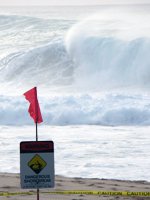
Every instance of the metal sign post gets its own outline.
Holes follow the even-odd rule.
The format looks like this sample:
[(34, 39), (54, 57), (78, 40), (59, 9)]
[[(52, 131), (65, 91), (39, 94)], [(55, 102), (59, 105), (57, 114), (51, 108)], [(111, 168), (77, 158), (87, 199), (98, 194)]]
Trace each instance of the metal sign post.
[[(36, 141), (38, 141), (38, 123), (36, 121)], [(39, 200), (39, 188), (37, 188), (37, 200)]]

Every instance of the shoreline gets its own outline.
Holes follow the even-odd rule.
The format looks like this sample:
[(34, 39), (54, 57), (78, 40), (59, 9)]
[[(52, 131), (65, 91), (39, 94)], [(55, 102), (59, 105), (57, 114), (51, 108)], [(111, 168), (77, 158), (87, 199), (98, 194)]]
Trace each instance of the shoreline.
[[(99, 199), (104, 200), (112, 200), (119, 199), (123, 200), (127, 199), (132, 200), (150, 200), (150, 196), (119, 196), (117, 192), (119, 191), (138, 192), (143, 192), (146, 194), (150, 193), (150, 182), (144, 181), (134, 181), (120, 180), (108, 179), (86, 178), (74, 178), (64, 177), (56, 174), (55, 179), (55, 188), (44, 189), (40, 189), (41, 193), (40, 194), (40, 199), (43, 200), (50, 200), (48, 199), (57, 200), (63, 200), (61, 199), (68, 200), (95, 200)], [(37, 191), (33, 189), (21, 189), (20, 184), (20, 176), (19, 174), (7, 173), (0, 173), (0, 194), (5, 193), (5, 196), (0, 196), (0, 200), (1, 199), (5, 200), (9, 198), (11, 200), (24, 200), (28, 198), (30, 195), (30, 200), (36, 199), (36, 194), (33, 193)], [(111, 195), (103, 194), (105, 195), (98, 195), (76, 194), (48, 194), (48, 192), (63, 191), (65, 190), (76, 191), (82, 190), (89, 191), (111, 191), (115, 193)], [(17, 193), (14, 195), (7, 196), (7, 192), (12, 194)], [(28, 192), (32, 192), (32, 196), (31, 193), (29, 196)], [(21, 194), (22, 193), (27, 193), (25, 194)]]

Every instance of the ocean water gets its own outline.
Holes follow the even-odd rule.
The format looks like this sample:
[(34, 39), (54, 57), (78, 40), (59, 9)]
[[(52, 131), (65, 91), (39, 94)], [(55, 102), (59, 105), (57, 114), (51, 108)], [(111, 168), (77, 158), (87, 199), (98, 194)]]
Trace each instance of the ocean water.
[(44, 121), (39, 127), (39, 139), (43, 140), (48, 139), (53, 139), (55, 143), (55, 149), (56, 153), (55, 158), (56, 174), (68, 176), (89, 177), (140, 180), (150, 180), (149, 170), (150, 112), (150, 59), (149, 55), (150, 47), (150, 27), (149, 23), (150, 17), (150, 5), (143, 5), (114, 5), (93, 6), (37, 7), (0, 7), (0, 129), (0, 134), (1, 154), (0, 158), (1, 172), (19, 172), (19, 142), (26, 140), (35, 140), (35, 130), (33, 122), (28, 113), (28, 104), (22, 94), (31, 88), (37, 86), (39, 100)]

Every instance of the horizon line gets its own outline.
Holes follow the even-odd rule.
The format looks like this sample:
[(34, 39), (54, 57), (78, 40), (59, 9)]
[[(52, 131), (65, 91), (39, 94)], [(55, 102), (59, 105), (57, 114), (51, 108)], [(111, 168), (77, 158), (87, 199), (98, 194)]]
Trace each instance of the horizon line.
[(32, 5), (26, 4), (19, 4), (13, 5), (15, 4), (11, 5), (0, 5), (0, 7), (8, 7), (23, 6), (59, 6), (57, 7), (62, 6), (104, 6), (104, 5), (108, 6), (119, 5), (117, 6), (122, 5), (122, 6), (125, 5), (150, 5), (150, 3), (146, 3), (140, 2), (142, 3), (108, 3), (94, 4), (66, 4), (62, 5), (62, 4), (60, 5), (56, 4), (58, 5), (54, 4), (43, 4), (45, 5), (37, 4), (30, 4)]

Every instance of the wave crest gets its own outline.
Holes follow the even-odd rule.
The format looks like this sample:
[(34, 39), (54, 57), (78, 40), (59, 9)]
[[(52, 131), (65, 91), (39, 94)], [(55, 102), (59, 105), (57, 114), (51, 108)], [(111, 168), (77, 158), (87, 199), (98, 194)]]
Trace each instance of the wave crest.
[[(133, 15), (128, 13), (124, 14), (117, 13), (112, 15), (112, 13), (102, 13), (101, 15), (97, 15), (93, 17), (87, 19), (79, 23), (72, 27), (68, 33), (66, 37), (66, 45), (68, 53), (71, 57), (75, 64), (78, 66), (75, 75), (77, 83), (84, 86), (91, 87), (99, 89), (111, 87), (116, 87), (129, 86), (133, 85), (139, 87), (139, 86), (150, 87), (150, 62), (149, 58), (150, 44), (150, 26), (145, 19), (150, 19), (150, 15), (146, 16)], [(141, 21), (141, 24), (138, 22)], [(82, 77), (79, 75), (82, 74)]]

